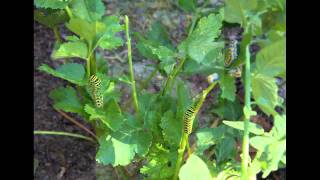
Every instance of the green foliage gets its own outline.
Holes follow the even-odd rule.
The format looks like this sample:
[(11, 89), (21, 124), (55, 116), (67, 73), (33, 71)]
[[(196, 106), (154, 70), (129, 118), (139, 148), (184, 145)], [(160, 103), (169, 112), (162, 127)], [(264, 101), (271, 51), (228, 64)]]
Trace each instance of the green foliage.
[[(264, 134), (264, 130), (260, 125), (250, 122), (249, 125), (249, 132), (254, 134), (257, 135), (262, 135)], [(224, 125), (225, 123), (226, 125), (236, 129), (243, 130), (244, 130), (244, 128), (243, 121), (223, 121)]]
[(38, 9), (34, 10), (34, 16), (35, 20), (44, 25), (50, 28), (53, 28), (58, 25), (64, 23), (68, 21), (69, 19), (65, 11), (63, 10), (44, 9), (43, 9)]
[(88, 48), (85, 42), (78, 40), (79, 41), (74, 41), (61, 44), (57, 50), (55, 51), (54, 52), (52, 56), (54, 59), (69, 58), (76, 57), (81, 58), (86, 60), (88, 55)]
[(89, 104), (85, 105), (85, 109), (84, 110), (90, 115), (89, 120), (99, 120), (103, 123), (109, 128), (113, 131), (117, 131), (120, 128), (124, 121), (125, 120), (122, 114), (121, 115), (121, 110), (119, 106), (115, 101), (116, 100), (112, 100), (108, 103), (107, 107), (102, 108), (104, 109), (97, 108)]
[(175, 59), (176, 55), (173, 47), (170, 41), (169, 36), (165, 28), (161, 23), (160, 21), (156, 21), (156, 22), (152, 24), (150, 31), (146, 34), (147, 39), (144, 38), (141, 34), (137, 33), (135, 35), (138, 40), (137, 47), (138, 51), (145, 57), (154, 60), (159, 60), (160, 62), (160, 68), (164, 70), (165, 70), (166, 74), (170, 72), (175, 62)]
[(211, 180), (212, 178), (209, 170), (206, 164), (201, 158), (196, 155), (192, 154), (188, 159), (186, 163), (181, 168), (179, 174), (179, 178), (182, 180), (192, 180), (196, 179), (207, 180)]
[(250, 142), (252, 146), (258, 150), (257, 154), (253, 162), (251, 169), (252, 173), (256, 173), (254, 171), (262, 170), (263, 174), (263, 178), (267, 177), (271, 171), (274, 171), (278, 169), (279, 165), (284, 158), (285, 160), (286, 152), (286, 115), (279, 116), (281, 115), (276, 115), (274, 119), (274, 126), (271, 131), (263, 136), (256, 136), (252, 138)]
[(72, 0), (70, 4), (70, 7), (72, 11), (73, 15), (90, 22), (93, 22), (97, 20), (100, 20), (104, 14), (105, 10), (105, 7), (102, 1), (100, 0)]
[(219, 99), (219, 101), (217, 105), (213, 107), (213, 109), (212, 111), (220, 117), (224, 119), (232, 120), (236, 120), (240, 118), (243, 114), (239, 100), (235, 100), (234, 102), (224, 99)]
[(214, 54), (217, 55), (221, 51), (225, 44), (218, 42), (213, 41), (218, 38), (220, 34), (221, 30), (222, 23), (223, 17), (223, 12), (219, 11), (221, 12), (218, 14), (211, 14), (207, 17), (204, 17), (200, 19), (195, 30), (191, 33), (191, 35), (178, 46), (179, 52), (180, 53), (186, 56), (188, 56), (193, 60), (199, 63), (206, 60), (205, 59), (206, 57), (209, 52)]
[(69, 64), (64, 64), (55, 70), (48, 66), (49, 65), (44, 64), (39, 67), (39, 70), (45, 72), (54, 76), (68, 81), (77, 85), (78, 85), (82, 86), (86, 84), (85, 79), (85, 71), (82, 65), (81, 64), (73, 63), (67, 63)]
[(36, 7), (39, 8), (44, 8), (59, 9), (63, 9), (67, 6), (70, 1), (71, 0), (35, 0), (34, 2)]
[(56, 109), (62, 110), (66, 112), (78, 113), (79, 115), (83, 115), (85, 114), (84, 109), (83, 111), (84, 106), (81, 102), (74, 88), (67, 86), (66, 88), (62, 87), (56, 88), (55, 90), (51, 91), (49, 96), (52, 100), (53, 98), (54, 103), (53, 107)]
[(252, 77), (252, 90), (253, 96), (255, 99), (255, 101), (263, 111), (264, 112), (269, 115), (271, 114), (275, 114), (275, 110), (274, 109), (275, 107), (278, 103), (278, 88), (276, 84), (276, 80), (274, 78), (260, 74), (254, 74)]
[(101, 163), (105, 165), (110, 164), (114, 166), (120, 165), (124, 166), (129, 164), (132, 160), (136, 154), (143, 157), (147, 153), (149, 148), (151, 144), (152, 136), (149, 131), (134, 127), (130, 123), (125, 123), (119, 131), (113, 132), (106, 136), (102, 136), (99, 140), (100, 145), (96, 157), (97, 162)]
[(181, 8), (186, 11), (195, 11), (197, 3), (197, 1), (195, 0), (178, 0), (178, 3)]
[(227, 74), (223, 74), (220, 80), (220, 85), (222, 92), (221, 97), (228, 100), (233, 101), (235, 101), (236, 86), (235, 85), (235, 78)]
[(285, 38), (281, 38), (281, 39), (275, 42), (264, 48), (257, 54), (256, 61), (256, 69), (257, 73), (265, 75), (271, 77), (273, 77), (285, 74), (286, 68), (286, 47)]
[(173, 176), (174, 169), (176, 160), (178, 155), (174, 152), (170, 152), (170, 150), (169, 149), (165, 149), (162, 145), (158, 144), (156, 144), (150, 149), (149, 160), (148, 158), (148, 163), (145, 165), (140, 169), (140, 173), (141, 173), (147, 176), (146, 179), (167, 179)]
[(100, 21), (98, 21), (90, 22), (80, 18), (75, 17), (70, 20), (66, 25), (68, 28), (70, 30), (76, 34), (80, 37), (85, 39), (88, 44), (89, 48), (89, 51), (93, 51), (95, 48), (99, 46), (104, 49), (112, 49), (114, 48), (122, 45), (122, 39), (118, 37), (115, 36), (116, 34), (117, 33), (123, 29), (121, 25), (120, 26), (118, 17), (114, 16), (106, 16)]

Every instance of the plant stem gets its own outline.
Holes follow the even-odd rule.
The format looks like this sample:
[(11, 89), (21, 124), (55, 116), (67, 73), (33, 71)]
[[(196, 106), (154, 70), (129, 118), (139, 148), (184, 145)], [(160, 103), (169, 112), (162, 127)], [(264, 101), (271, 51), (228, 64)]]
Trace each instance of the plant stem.
[[(166, 81), (165, 86), (162, 93), (162, 96), (166, 94), (168, 90), (170, 91), (177, 75), (179, 73), (183, 66), (186, 60), (186, 58), (183, 58), (176, 67), (170, 74)], [(195, 15), (192, 16), (192, 23), (188, 33), (188, 38), (191, 35), (195, 27), (196, 23), (197, 20), (199, 16), (198, 12), (196, 12)]]
[(56, 135), (67, 136), (79, 138), (84, 139), (95, 143), (97, 142), (93, 139), (89, 137), (78, 134), (65, 132), (55, 131), (36, 131), (38, 130), (34, 131), (34, 134), (41, 135)]
[(58, 26), (55, 26), (53, 29), (55, 36), (56, 40), (60, 43), (64, 42), (62, 40), (62, 39), (60, 31), (58, 30)]
[[(242, 161), (241, 165), (242, 173), (241, 179), (246, 180), (248, 180), (248, 173), (249, 153), (249, 128), (250, 114), (246, 113), (245, 112), (244, 127), (243, 141), (242, 148)], [(245, 61), (245, 107), (248, 112), (251, 112), (251, 107), (250, 98), (251, 100), (250, 93), (251, 82), (250, 63), (250, 58), (249, 45), (246, 46)]]
[(65, 9), (67, 13), (67, 15), (70, 17), (68, 18), (72, 18), (72, 12), (68, 6), (66, 6)]
[(97, 140), (98, 143), (98, 139), (96, 135), (82, 124), (76, 121), (76, 120), (65, 113), (57, 109), (55, 110), (62, 115), (62, 116), (76, 125), (80, 128), (86, 131), (87, 132)]
[(136, 113), (139, 113), (138, 98), (137, 99), (136, 86), (134, 76), (134, 74), (132, 62), (131, 44), (131, 39), (129, 33), (129, 20), (128, 16), (125, 16), (125, 27), (127, 43), (128, 53), (128, 61), (129, 65), (130, 75), (132, 90), (133, 102), (134, 100), (134, 106)]
[[(179, 172), (183, 157), (184, 152), (187, 144), (188, 143), (189, 135), (184, 132), (181, 139), (180, 144), (178, 151), (178, 156), (176, 164), (175, 174), (174, 175), (173, 180), (176, 180), (178, 177)], [(191, 120), (191, 124), (193, 124), (193, 121), (198, 113), (203, 104), (204, 100), (205, 100), (208, 94), (215, 86), (217, 82), (213, 82), (213, 83), (209, 85), (209, 87), (202, 91), (200, 99), (197, 103), (195, 107), (194, 113), (193, 116), (189, 119)]]
[(96, 74), (97, 70), (96, 63), (96, 57), (94, 52), (90, 57), (90, 73), (92, 74)]
[(165, 86), (163, 90), (162, 95), (163, 97), (167, 92), (168, 90), (171, 91), (171, 89), (174, 83), (175, 79), (177, 75), (180, 71), (182, 68), (184, 64), (186, 59), (184, 59), (186, 58), (182, 59), (179, 63), (171, 72), (165, 83)]

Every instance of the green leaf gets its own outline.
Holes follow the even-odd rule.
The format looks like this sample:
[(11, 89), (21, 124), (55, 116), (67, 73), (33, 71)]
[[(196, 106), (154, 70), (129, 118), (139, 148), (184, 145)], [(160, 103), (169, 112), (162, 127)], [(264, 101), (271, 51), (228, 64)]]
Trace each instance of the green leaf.
[(115, 36), (117, 32), (121, 31), (123, 28), (119, 23), (119, 18), (115, 16), (105, 16), (102, 21), (89, 22), (85, 20), (76, 17), (72, 18), (66, 26), (73, 32), (86, 40), (91, 48), (91, 52), (92, 51), (98, 46), (105, 49), (111, 49), (116, 47), (122, 45), (122, 40), (118, 37)]
[(276, 140), (272, 137), (264, 136), (257, 136), (250, 138), (250, 145), (254, 147), (256, 149), (260, 151), (264, 151), (266, 147), (274, 142)]
[(200, 19), (196, 28), (189, 37), (180, 44), (178, 48), (180, 53), (182, 54), (186, 54), (192, 59), (200, 63), (200, 62), (204, 60), (207, 54), (214, 49), (219, 49), (220, 51), (224, 47), (224, 43), (214, 42), (214, 40), (220, 35), (222, 24), (222, 14), (221, 12), (218, 14), (211, 14), (208, 16)]
[(149, 46), (149, 47), (154, 55), (155, 55), (158, 57), (156, 58), (160, 60), (160, 67), (165, 70), (168, 74), (170, 73), (174, 64), (176, 63), (175, 58), (175, 52), (168, 48), (163, 46), (160, 46), (156, 48), (154, 48), (151, 46)]
[(277, 95), (278, 89), (275, 79), (271, 77), (260, 74), (254, 74), (252, 77), (252, 91), (255, 101), (261, 109), (262, 111), (268, 115), (272, 114), (276, 114), (275, 110), (274, 109), (278, 102), (278, 93)]
[(159, 45), (165, 46), (171, 49), (173, 49), (173, 47), (170, 41), (170, 37), (167, 31), (167, 30), (161, 22), (162, 21), (155, 21), (152, 25), (150, 30), (147, 34), (146, 38), (150, 41), (151, 41)]
[(182, 130), (183, 124), (182, 119), (178, 119), (176, 118), (174, 113), (170, 110), (166, 112), (165, 112), (162, 117), (160, 126), (163, 130), (162, 132), (165, 140), (172, 146), (177, 147), (179, 146), (180, 141), (182, 134)]
[(263, 162), (262, 167), (263, 174), (262, 177), (265, 178), (273, 171), (276, 171), (278, 168), (280, 162), (286, 150), (286, 140), (282, 140), (284, 141), (278, 141), (268, 146), (267, 147), (265, 151), (262, 155), (259, 160)]
[(84, 79), (85, 77), (85, 71), (82, 65), (81, 64), (73, 63), (66, 63), (68, 64), (64, 64), (55, 70), (45, 64), (42, 64), (39, 68), (40, 71), (43, 71), (56, 77), (61, 78), (70, 82), (78, 85), (81, 86), (85, 85), (86, 83)]
[(285, 38), (282, 38), (282, 39), (275, 42), (264, 48), (260, 51), (258, 53), (256, 57), (256, 68), (257, 73), (260, 73), (267, 76), (273, 77), (285, 73), (286, 69), (286, 45)]
[(35, 0), (34, 2), (36, 7), (39, 8), (44, 8), (59, 9), (63, 9), (67, 6), (70, 1), (71, 0)]
[(186, 84), (182, 81), (178, 81), (177, 90), (177, 99), (178, 97), (177, 106), (177, 111), (176, 115), (177, 119), (183, 119), (184, 114), (191, 104), (192, 102), (188, 89), (189, 89)]
[(286, 137), (286, 115), (281, 115), (283, 116), (277, 115), (274, 118), (274, 125), (271, 131), (272, 134), (276, 137), (277, 137), (278, 140), (280, 140)]
[(38, 9), (34, 10), (34, 16), (35, 20), (44, 25), (50, 28), (53, 28), (58, 25), (64, 23), (68, 21), (69, 19), (65, 11), (63, 10), (44, 9), (43, 9)]
[(106, 108), (102, 109), (100, 109), (88, 104), (85, 107), (85, 111), (90, 115), (89, 119), (92, 120), (97, 120), (97, 119), (101, 121), (106, 125), (113, 131), (117, 131), (122, 125), (125, 120), (121, 112), (121, 110), (119, 106), (116, 102), (115, 100), (111, 100), (108, 104)]
[(107, 74), (108, 70), (108, 64), (106, 59), (104, 59), (103, 55), (99, 54), (101, 53), (96, 53), (96, 60), (97, 72), (101, 73), (102, 74)]
[(227, 99), (233, 102), (235, 99), (236, 88), (235, 83), (235, 78), (227, 74), (223, 74), (220, 80), (220, 87), (222, 91), (221, 97), (225, 99)]
[(140, 170), (140, 173), (147, 175), (146, 179), (167, 179), (174, 175), (175, 164), (177, 157), (177, 153), (175, 152), (171, 152), (160, 145), (156, 144), (154, 148), (150, 149), (150, 155), (148, 155), (149, 158), (147, 164), (143, 166)]
[(69, 42), (61, 44), (58, 49), (54, 52), (52, 56), (54, 59), (67, 58), (76, 57), (81, 58), (86, 60), (88, 55), (88, 49), (86, 43), (83, 43), (85, 42), (78, 40), (80, 41)]
[(224, 126), (220, 126), (216, 128), (205, 128), (201, 129), (196, 132), (197, 142), (197, 151), (196, 149), (197, 154), (202, 155), (203, 151), (204, 151), (209, 148), (209, 147), (218, 143), (218, 141), (224, 138), (225, 128)]
[(199, 157), (193, 154), (188, 158), (188, 159), (186, 163), (181, 168), (179, 172), (179, 179), (182, 180), (192, 180), (196, 179), (207, 180), (211, 180), (212, 178), (209, 170), (205, 162)]
[(107, 136), (100, 137), (99, 141), (100, 145), (96, 157), (97, 162), (101, 163), (105, 165), (111, 164), (114, 167), (118, 165), (124, 166), (129, 164), (133, 159), (136, 153), (140, 156), (144, 156), (148, 151), (148, 150), (151, 145), (152, 136), (150, 131), (143, 130), (132, 127), (127, 124), (124, 124), (121, 129), (115, 132), (111, 132), (111, 134)]
[(240, 25), (244, 25), (246, 22), (246, 11), (254, 10), (257, 6), (257, 1), (255, 0), (226, 0), (225, 3), (225, 8), (224, 6), (225, 11), (223, 12), (225, 12), (224, 16), (226, 21), (230, 23), (239, 23)]
[(197, 3), (197, 1), (195, 0), (179, 0), (178, 3), (181, 8), (186, 11), (195, 11)]
[[(104, 16), (102, 20), (105, 26), (101, 29), (101, 33), (100, 31), (97, 31), (98, 36), (97, 37), (99, 44), (98, 44), (101, 48), (110, 50), (123, 45), (123, 41), (121, 38), (121, 37), (116, 36), (117, 33), (123, 30), (123, 26), (120, 25), (120, 21), (119, 17), (111, 15), (112, 16)], [(101, 35), (101, 39), (99, 39), (100, 37)]]
[[(264, 129), (259, 125), (255, 123), (249, 122), (249, 132), (257, 135), (263, 135), (264, 133)], [(231, 127), (236, 129), (241, 130), (243, 131), (244, 129), (244, 121), (223, 121), (223, 123)]]
[(243, 114), (242, 107), (238, 99), (237, 99), (233, 102), (230, 101), (225, 99), (219, 99), (219, 102), (217, 106), (213, 107), (213, 112), (221, 117), (221, 118), (231, 120), (238, 120)]
[(225, 137), (218, 143), (215, 149), (215, 153), (217, 162), (219, 164), (223, 162), (225, 162), (231, 159), (235, 158), (236, 154), (236, 142), (233, 137)]
[(73, 14), (74, 15), (87, 21), (92, 22), (96, 20), (100, 20), (103, 15), (104, 15), (105, 9), (103, 2), (100, 0), (72, 0), (70, 4), (70, 7)]
[(54, 103), (53, 107), (56, 109), (62, 110), (66, 112), (78, 113), (80, 115), (84, 115), (83, 106), (80, 101), (80, 100), (77, 95), (77, 93), (71, 86), (67, 86), (66, 88), (63, 87), (59, 87), (50, 92), (49, 96), (52, 100), (53, 98)]

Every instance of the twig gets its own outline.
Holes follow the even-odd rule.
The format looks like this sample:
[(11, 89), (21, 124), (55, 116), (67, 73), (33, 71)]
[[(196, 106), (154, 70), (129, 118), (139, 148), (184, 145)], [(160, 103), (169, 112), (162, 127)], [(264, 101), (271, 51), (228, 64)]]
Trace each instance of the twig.
[(93, 139), (89, 137), (78, 134), (65, 132), (55, 131), (41, 131), (38, 130), (34, 131), (34, 134), (37, 135), (54, 135), (67, 136), (79, 138), (84, 139), (95, 143), (97, 142)]
[(96, 135), (90, 130), (87, 128), (82, 124), (76, 121), (76, 120), (65, 113), (57, 109), (55, 109), (56, 111), (62, 115), (62, 116), (76, 125), (80, 128), (84, 130), (94, 137), (98, 142), (98, 139)]

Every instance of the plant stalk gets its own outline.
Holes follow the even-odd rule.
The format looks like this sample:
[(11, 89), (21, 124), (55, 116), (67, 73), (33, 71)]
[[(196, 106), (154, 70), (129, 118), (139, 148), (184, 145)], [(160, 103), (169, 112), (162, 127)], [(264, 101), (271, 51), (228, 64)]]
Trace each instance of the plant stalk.
[(132, 61), (131, 44), (131, 39), (129, 33), (129, 20), (128, 16), (125, 16), (125, 30), (127, 42), (128, 54), (128, 61), (130, 73), (131, 84), (132, 88), (132, 93), (134, 104), (134, 106), (136, 113), (139, 113), (139, 108), (137, 95), (136, 90), (136, 85), (134, 77), (134, 73)]
[(165, 86), (162, 93), (162, 96), (166, 95), (166, 94), (168, 90), (171, 91), (173, 85), (176, 77), (177, 75), (181, 70), (184, 64), (186, 59), (185, 58), (181, 60), (180, 60), (179, 64), (173, 69), (169, 75), (169, 76), (166, 81), (165, 84)]
[(64, 42), (62, 40), (62, 39), (60, 31), (58, 30), (58, 26), (55, 26), (53, 29), (56, 40), (60, 43)]
[[(188, 143), (189, 135), (184, 132), (181, 139), (180, 144), (178, 151), (178, 156), (176, 164), (175, 174), (174, 175), (173, 180), (177, 180), (179, 172), (183, 158), (183, 156), (186, 146), (189, 142)], [(193, 124), (193, 121), (198, 113), (203, 104), (203, 103), (207, 96), (210, 91), (215, 87), (216, 83), (217, 82), (213, 82), (213, 83), (209, 85), (209, 87), (202, 91), (200, 99), (196, 105), (194, 114), (191, 118), (191, 124)], [(190, 151), (189, 152), (190, 154)]]
[[(183, 66), (186, 60), (186, 58), (182, 59), (181, 59), (179, 63), (170, 74), (165, 83), (165, 86), (162, 92), (162, 96), (163, 96), (167, 93), (168, 89), (170, 91), (177, 75), (179, 73)], [(196, 25), (197, 20), (199, 16), (199, 15), (197, 12), (196, 14), (192, 16), (192, 23), (188, 33), (188, 38), (191, 35)]]
[(67, 6), (65, 8), (67, 14), (69, 18), (72, 18), (72, 13), (71, 9)]
[(35, 133), (33, 134), (38, 135), (56, 135), (67, 136), (74, 137), (87, 140), (95, 143), (97, 142), (93, 139), (89, 137), (78, 134), (65, 132), (55, 131), (39, 131), (37, 130), (33, 132)]
[[(249, 155), (249, 128), (250, 114), (246, 113), (245, 112), (244, 127), (243, 141), (242, 148), (242, 161), (241, 165), (242, 173), (241, 179), (244, 180), (248, 180), (248, 165), (250, 156)], [(245, 61), (245, 107), (249, 113), (250, 111), (251, 113), (251, 101), (250, 103), (251, 96), (250, 92), (251, 82), (250, 63), (250, 58), (249, 45), (246, 46)]]

